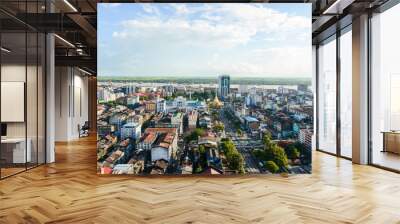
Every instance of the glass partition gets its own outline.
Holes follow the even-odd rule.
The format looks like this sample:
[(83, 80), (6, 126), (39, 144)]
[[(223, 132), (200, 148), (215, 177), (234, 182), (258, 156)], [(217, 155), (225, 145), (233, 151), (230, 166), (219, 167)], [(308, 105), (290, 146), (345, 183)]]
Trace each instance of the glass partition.
[(27, 56), (26, 47), (26, 32), (1, 33), (1, 44), (2, 48), (1, 65), (1, 122), (2, 129), (1, 150), (1, 169), (2, 178), (26, 170), (26, 162), (30, 162), (31, 155), (29, 150), (26, 150), (27, 145), (26, 136), (27, 131), (25, 107), (27, 66), (26, 65)]
[[(0, 12), (0, 45), (1, 49), (0, 66), (1, 95), (0, 102), (1, 137), (0, 152), (0, 179), (12, 175), (27, 170), (45, 162), (45, 57), (46, 59), (45, 46), (46, 42), (44, 34), (7, 14)], [(6, 1), (1, 1), (0, 7), (5, 7), (19, 13), (38, 13), (43, 11), (43, 1)]]
[(383, 12), (373, 16), (371, 20), (372, 25), (371, 30), (372, 38), (372, 63), (371, 86), (371, 131), (372, 148), (371, 151), (371, 162), (376, 165), (395, 170), (400, 170), (400, 101), (398, 96), (400, 95), (400, 65), (399, 61), (400, 43), (400, 34), (398, 26), (398, 21), (400, 21), (400, 6), (399, 4)]
[(320, 44), (318, 50), (318, 119), (318, 149), (327, 152), (336, 154), (336, 93), (337, 95), (336, 86), (336, 36), (333, 36), (324, 43)]

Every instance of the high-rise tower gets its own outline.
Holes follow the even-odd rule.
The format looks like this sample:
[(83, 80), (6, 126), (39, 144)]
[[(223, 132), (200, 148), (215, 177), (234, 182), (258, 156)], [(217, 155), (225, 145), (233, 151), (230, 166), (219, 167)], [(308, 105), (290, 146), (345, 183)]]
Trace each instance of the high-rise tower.
[(229, 94), (230, 92), (230, 76), (228, 75), (220, 75), (218, 78), (218, 95), (221, 100), (225, 100)]

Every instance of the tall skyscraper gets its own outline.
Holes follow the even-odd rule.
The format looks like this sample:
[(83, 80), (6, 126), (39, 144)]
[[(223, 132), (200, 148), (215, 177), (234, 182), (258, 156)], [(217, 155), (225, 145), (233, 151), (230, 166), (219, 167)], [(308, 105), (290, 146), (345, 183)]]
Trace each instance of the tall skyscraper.
[(221, 100), (225, 100), (229, 94), (230, 92), (230, 76), (228, 75), (220, 75), (218, 78), (218, 96), (219, 96)]

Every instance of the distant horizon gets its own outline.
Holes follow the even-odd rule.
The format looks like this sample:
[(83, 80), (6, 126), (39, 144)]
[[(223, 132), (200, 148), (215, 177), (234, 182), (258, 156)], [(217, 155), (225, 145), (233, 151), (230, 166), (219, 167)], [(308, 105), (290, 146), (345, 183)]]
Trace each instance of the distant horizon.
[(312, 77), (303, 77), (302, 76), (298, 77), (289, 77), (269, 76), (246, 76), (225, 74), (211, 75), (174, 75), (170, 74), (172, 75), (109, 75), (99, 76), (97, 77), (101, 79), (104, 78), (128, 78), (132, 79), (137, 78), (161, 78), (159, 79), (168, 78), (181, 78), (185, 79), (190, 78), (196, 78), (200, 79), (205, 78), (209, 79), (210, 78), (218, 78), (218, 76), (223, 75), (228, 75), (232, 78), (237, 79), (255, 79), (253, 78), (260, 79), (310, 79), (311, 81)]
[[(130, 76), (99, 76), (97, 81), (113, 81), (117, 82), (122, 81), (138, 82), (147, 83), (164, 83), (187, 84), (217, 84), (218, 74), (213, 76), (204, 76), (200, 77), (196, 76), (138, 76), (134, 77)], [(234, 85), (240, 84), (238, 85), (301, 85), (299, 84), (311, 85), (312, 81), (311, 77), (245, 77), (231, 76), (231, 84)]]

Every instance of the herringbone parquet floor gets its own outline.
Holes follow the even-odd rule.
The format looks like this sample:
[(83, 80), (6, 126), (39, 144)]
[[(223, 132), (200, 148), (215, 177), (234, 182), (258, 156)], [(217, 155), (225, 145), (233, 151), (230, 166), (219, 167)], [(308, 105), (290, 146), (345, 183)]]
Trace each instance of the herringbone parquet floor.
[(185, 178), (171, 177), (154, 178), (125, 176), (101, 177), (96, 175), (95, 161), (96, 143), (94, 138), (89, 138), (67, 144), (57, 144), (57, 163), (43, 166), (19, 175), (0, 181), (0, 223), (158, 223), (335, 223), (366, 223), (377, 224), (400, 223), (400, 175), (367, 166), (352, 165), (350, 161), (315, 152), (313, 174), (284, 177), (279, 176), (231, 177), (218, 178), (196, 177)]

